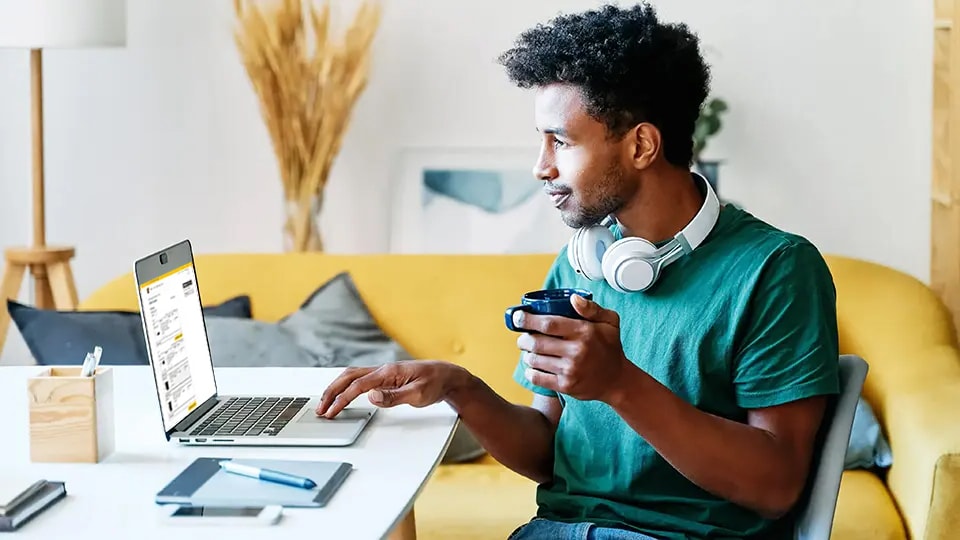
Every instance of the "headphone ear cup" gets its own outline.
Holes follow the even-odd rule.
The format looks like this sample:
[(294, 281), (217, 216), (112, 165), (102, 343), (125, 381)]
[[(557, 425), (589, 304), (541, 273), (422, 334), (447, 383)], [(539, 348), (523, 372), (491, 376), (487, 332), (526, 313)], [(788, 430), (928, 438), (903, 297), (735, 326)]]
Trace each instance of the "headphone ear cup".
[(606, 227), (596, 225), (591, 227), (579, 228), (568, 243), (567, 254), (568, 261), (573, 269), (579, 274), (592, 281), (604, 280), (604, 275), (602, 262), (608, 247), (616, 241), (612, 232)]
[(620, 292), (634, 292), (646, 290), (655, 282), (658, 274), (653, 257), (657, 250), (656, 246), (644, 239), (637, 237), (627, 237), (616, 242), (607, 249), (602, 259), (602, 270), (604, 278), (609, 285)]

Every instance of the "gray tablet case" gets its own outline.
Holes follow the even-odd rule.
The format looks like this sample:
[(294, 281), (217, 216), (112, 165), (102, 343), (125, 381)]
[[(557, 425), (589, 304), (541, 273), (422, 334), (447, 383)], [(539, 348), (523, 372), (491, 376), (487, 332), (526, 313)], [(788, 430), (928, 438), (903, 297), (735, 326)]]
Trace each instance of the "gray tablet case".
[(205, 457), (196, 459), (156, 495), (156, 504), (176, 504), (192, 506), (213, 506), (226, 507), (280, 505), (286, 507), (324, 507), (352, 470), (352, 465), (346, 462), (248, 459), (234, 461), (251, 466), (277, 470), (310, 478), (318, 485), (312, 489), (299, 488), (226, 472), (220, 468), (219, 462), (231, 459)]

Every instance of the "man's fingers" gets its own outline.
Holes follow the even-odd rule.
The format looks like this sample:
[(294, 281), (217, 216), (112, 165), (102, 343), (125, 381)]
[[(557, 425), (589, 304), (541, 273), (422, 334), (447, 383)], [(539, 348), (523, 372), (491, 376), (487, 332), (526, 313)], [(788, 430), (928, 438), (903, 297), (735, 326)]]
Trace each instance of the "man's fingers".
[(418, 381), (396, 388), (379, 388), (371, 390), (367, 397), (371, 403), (380, 407), (390, 407), (402, 404), (408, 404), (419, 407), (423, 392), (423, 383)]
[(566, 363), (562, 358), (531, 353), (526, 353), (523, 359), (525, 364), (530, 368), (557, 375), (564, 374)]
[(382, 370), (376, 370), (353, 381), (338, 395), (334, 397), (333, 401), (323, 415), (328, 418), (333, 418), (355, 399), (360, 395), (375, 388), (386, 386), (384, 374)]
[(556, 374), (548, 373), (531, 368), (527, 368), (525, 371), (525, 378), (533, 384), (553, 391), (560, 392), (559, 387), (559, 378)]
[(582, 321), (562, 316), (554, 315), (542, 315), (523, 312), (518, 310), (514, 315), (514, 324), (521, 328), (534, 331), (551, 336), (565, 337), (574, 335), (580, 327)]
[(324, 415), (335, 399), (345, 391), (355, 381), (366, 376), (375, 371), (376, 368), (369, 368), (348, 368), (329, 385), (322, 394), (321, 399), (316, 411), (317, 415)]
[(569, 346), (569, 342), (565, 340), (552, 336), (540, 334), (521, 333), (517, 339), (517, 345), (519, 349), (532, 353), (550, 356), (560, 357), (565, 356), (565, 353)]
[(338, 395), (355, 380), (370, 373), (375, 368), (347, 368), (336, 378), (328, 386), (321, 395), (321, 399), (317, 409), (317, 414), (323, 414)]
[(595, 302), (579, 295), (571, 295), (571, 303), (577, 312), (588, 321), (606, 323), (619, 328), (619, 315), (614, 311), (605, 309)]

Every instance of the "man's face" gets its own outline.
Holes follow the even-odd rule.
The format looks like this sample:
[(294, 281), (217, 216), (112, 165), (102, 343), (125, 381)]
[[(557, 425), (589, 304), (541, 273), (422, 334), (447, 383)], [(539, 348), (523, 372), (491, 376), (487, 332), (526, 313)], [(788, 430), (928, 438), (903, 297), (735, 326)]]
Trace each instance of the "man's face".
[(605, 125), (588, 115), (579, 92), (573, 86), (551, 85), (538, 89), (535, 100), (535, 123), (542, 137), (541, 153), (533, 171), (536, 178), (544, 182), (544, 190), (561, 213), (561, 218), (569, 227), (577, 228), (594, 224), (620, 209), (633, 195), (637, 185), (631, 177), (634, 170), (625, 158), (624, 146), (620, 141), (609, 138)]

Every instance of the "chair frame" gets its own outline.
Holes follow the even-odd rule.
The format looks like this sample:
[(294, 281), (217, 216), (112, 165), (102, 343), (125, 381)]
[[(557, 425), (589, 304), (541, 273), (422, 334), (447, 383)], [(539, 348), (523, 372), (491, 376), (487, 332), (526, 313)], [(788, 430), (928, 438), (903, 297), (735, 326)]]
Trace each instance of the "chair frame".
[(804, 499), (799, 507), (794, 536), (795, 540), (821, 540), (830, 538), (835, 515), (846, 454), (852, 429), (857, 403), (860, 397), (869, 367), (865, 360), (855, 355), (840, 355), (839, 362), (840, 392), (831, 402), (825, 415), (826, 421), (821, 430), (819, 439), (821, 443), (811, 468), (812, 472)]

